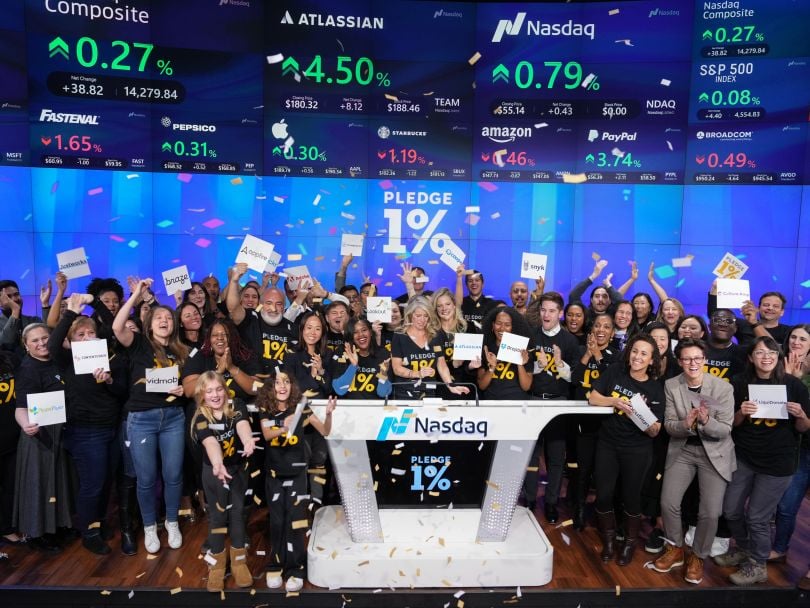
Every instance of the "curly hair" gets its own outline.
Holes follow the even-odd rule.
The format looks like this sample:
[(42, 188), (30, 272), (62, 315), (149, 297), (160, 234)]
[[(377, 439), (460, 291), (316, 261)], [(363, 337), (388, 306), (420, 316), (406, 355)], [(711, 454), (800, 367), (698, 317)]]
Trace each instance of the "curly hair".
[(118, 297), (120, 302), (124, 302), (124, 291), (122, 286), (118, 280), (114, 278), (100, 278), (98, 277), (91, 280), (86, 289), (87, 293), (93, 295), (97, 300), (103, 293), (110, 292), (115, 293)]
[(661, 366), (661, 356), (659, 352), (658, 347), (654, 339), (646, 333), (640, 333), (630, 338), (623, 351), (621, 360), (623, 369), (626, 374), (630, 375), (630, 362), (631, 352), (635, 344), (639, 342), (644, 342), (652, 347), (652, 361), (647, 368), (647, 373), (652, 380), (659, 378)]
[(252, 358), (253, 353), (244, 342), (241, 337), (236, 326), (230, 318), (221, 318), (214, 321), (206, 332), (204, 342), (201, 351), (204, 356), (213, 356), (213, 348), (211, 342), (211, 336), (215, 327), (220, 326), (224, 329), (227, 334), (228, 338), (227, 342), (233, 361), (238, 364), (242, 364), (248, 361)]
[(302, 393), (294, 376), (282, 370), (277, 369), (265, 380), (263, 385), (258, 391), (255, 404), (259, 410), (274, 415), (287, 410), (281, 410), (278, 406), (280, 402), (277, 400), (275, 392), (275, 383), (277, 378), (281, 375), (285, 376), (289, 379), (291, 386), (290, 397), (285, 403), (294, 407), (301, 399)]
[(493, 353), (497, 352), (496, 340), (493, 329), (496, 318), (501, 313), (507, 314), (510, 318), (512, 323), (512, 328), (510, 333), (526, 337), (531, 337), (531, 330), (529, 325), (523, 315), (518, 312), (515, 308), (506, 306), (498, 306), (489, 312), (482, 322), (482, 330), (484, 337), (484, 345)]

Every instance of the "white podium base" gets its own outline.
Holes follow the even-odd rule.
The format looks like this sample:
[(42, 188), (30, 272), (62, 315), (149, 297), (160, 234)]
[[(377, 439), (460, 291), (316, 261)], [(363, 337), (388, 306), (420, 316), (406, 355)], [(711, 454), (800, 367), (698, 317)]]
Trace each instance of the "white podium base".
[(350, 538), (342, 507), (327, 506), (318, 510), (315, 516), (308, 548), (308, 580), (315, 585), (328, 588), (417, 588), (542, 586), (552, 579), (553, 549), (533, 514), (523, 507), (517, 507), (505, 542), (475, 542), (480, 513), (479, 509), (379, 509), (384, 538), (381, 543), (354, 543)]

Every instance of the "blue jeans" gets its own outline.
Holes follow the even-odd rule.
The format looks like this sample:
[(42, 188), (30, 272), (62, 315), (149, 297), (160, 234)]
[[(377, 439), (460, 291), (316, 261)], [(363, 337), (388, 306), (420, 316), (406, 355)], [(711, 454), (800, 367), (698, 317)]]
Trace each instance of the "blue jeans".
[(181, 407), (173, 406), (129, 413), (127, 420), (127, 434), (130, 445), (130, 450), (137, 478), (137, 495), (144, 525), (148, 526), (156, 523), (156, 489), (158, 481), (158, 452), (162, 466), (162, 472), (167, 521), (176, 522), (178, 518), (178, 513), (182, 487), (182, 477), (184, 450), (185, 417)]
[(76, 509), (77, 525), (83, 536), (89, 536), (100, 533), (100, 529), (96, 527), (90, 529), (90, 525), (96, 522), (102, 523), (105, 518), (110, 486), (110, 476), (116, 469), (120, 453), (116, 427), (100, 427), (67, 425), (63, 435), (63, 445), (72, 457), (78, 474), (79, 486), (76, 501)]
[(773, 550), (779, 553), (787, 553), (790, 540), (795, 528), (796, 518), (806, 492), (810, 483), (810, 449), (801, 448), (799, 458), (799, 466), (793, 477), (790, 485), (782, 496), (777, 509), (775, 534), (773, 544)]

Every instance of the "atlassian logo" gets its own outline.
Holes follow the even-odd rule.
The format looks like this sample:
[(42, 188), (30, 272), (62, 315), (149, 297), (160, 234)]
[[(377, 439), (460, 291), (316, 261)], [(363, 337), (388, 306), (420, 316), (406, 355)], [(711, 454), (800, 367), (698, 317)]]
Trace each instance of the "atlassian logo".
[(366, 16), (344, 15), (338, 15), (301, 12), (297, 20), (293, 18), (289, 11), (285, 11), (284, 15), (280, 22), (281, 24), (326, 27), (334, 27), (354, 29), (384, 29), (384, 18), (380, 17), (371, 18)]
[(385, 441), (389, 434), (402, 435), (407, 432), (410, 419), (414, 418), (414, 432), (429, 435), (463, 434), (468, 435), (474, 435), (486, 438), (488, 433), (488, 424), (487, 420), (474, 421), (460, 417), (454, 420), (434, 420), (424, 417), (420, 418), (415, 416), (412, 408), (404, 409), (400, 419), (392, 416), (384, 418), (377, 436), (377, 441)]
[[(562, 36), (566, 37), (583, 36), (595, 40), (595, 23), (575, 23), (570, 19), (564, 23), (545, 23), (540, 20), (531, 20), (527, 22), (526, 35), (531, 36)], [(500, 42), (505, 34), (515, 36), (519, 34), (526, 16), (526, 12), (518, 12), (514, 20), (503, 19), (499, 21), (492, 38), (492, 42)]]

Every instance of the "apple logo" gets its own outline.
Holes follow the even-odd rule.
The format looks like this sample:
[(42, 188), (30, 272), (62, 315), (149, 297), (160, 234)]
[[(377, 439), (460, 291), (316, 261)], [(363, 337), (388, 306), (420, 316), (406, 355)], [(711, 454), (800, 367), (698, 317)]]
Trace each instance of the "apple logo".
[(287, 130), (288, 126), (285, 122), (285, 119), (281, 119), (280, 121), (273, 124), (271, 128), (272, 135), (277, 139), (285, 139), (289, 136)]

